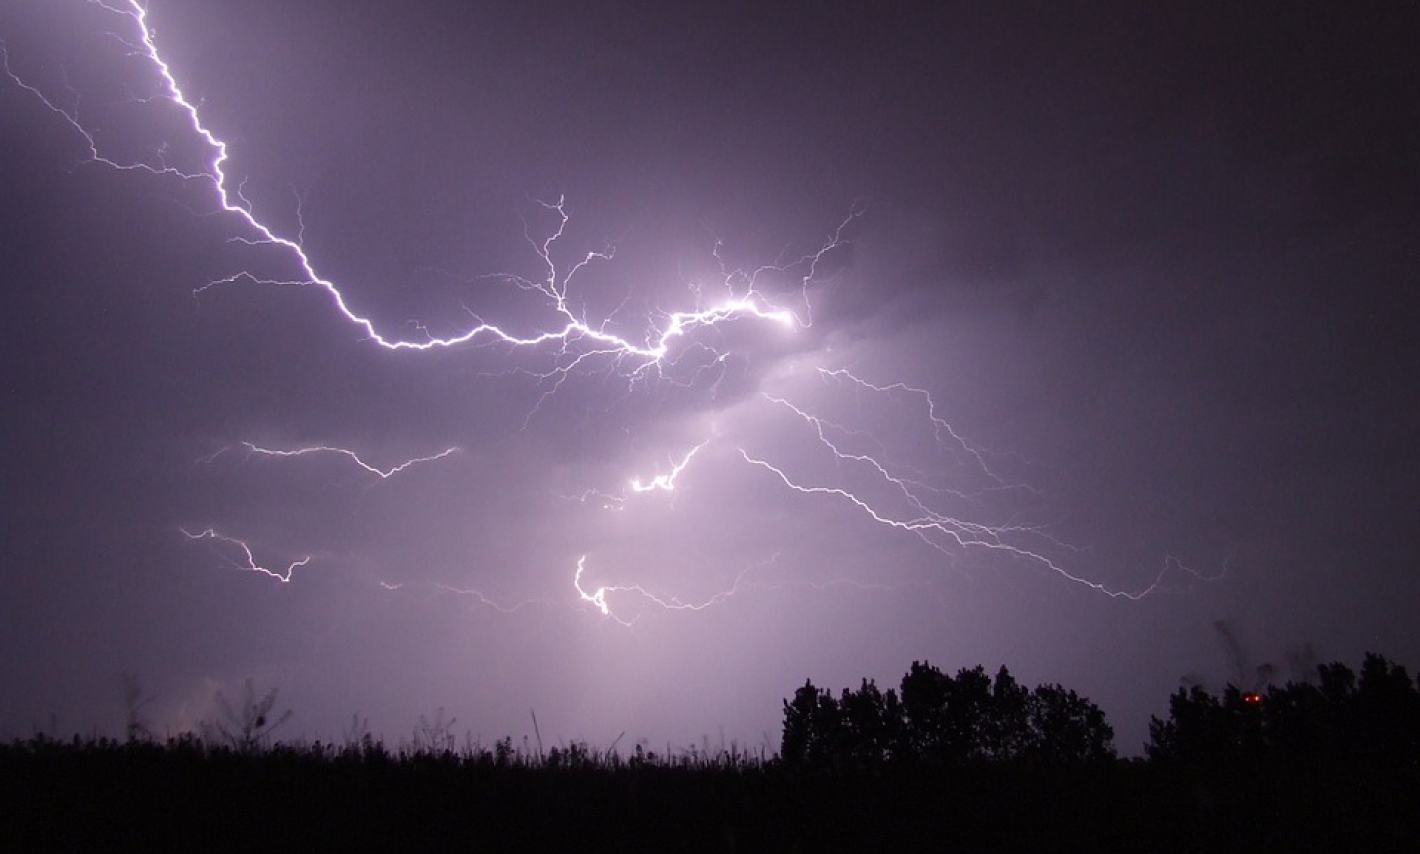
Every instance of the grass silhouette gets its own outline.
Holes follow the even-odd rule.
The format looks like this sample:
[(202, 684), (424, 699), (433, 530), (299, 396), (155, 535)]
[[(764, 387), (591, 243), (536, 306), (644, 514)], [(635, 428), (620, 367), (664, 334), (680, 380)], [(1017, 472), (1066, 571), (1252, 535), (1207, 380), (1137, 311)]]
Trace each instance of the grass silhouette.
[[(1334, 751), (1313, 762), (1295, 762), (1288, 748), (1224, 752), (1193, 762), (1176, 755), (1074, 764), (1043, 764), (1029, 761), (899, 762), (808, 765), (733, 744), (657, 754), (637, 744), (629, 753), (576, 741), (549, 746), (503, 738), (486, 747), (470, 739), (458, 746), (444, 711), (420, 719), (412, 740), (391, 749), (371, 735), (366, 721), (356, 714), (340, 742), (272, 741), (272, 732), (289, 715), (273, 715), (276, 692), (258, 694), (248, 682), (241, 704), (223, 709), (225, 727), (159, 740), (132, 726), (124, 740), (94, 736), (61, 739), (42, 733), (0, 745), (0, 849), (17, 851), (181, 848), (206, 851), (303, 850), (340, 851), (964, 851), (1209, 851), (1406, 850), (1420, 832), (1420, 762), (1402, 752), (1380, 765)], [(1370, 695), (1394, 697), (1395, 709), (1408, 709), (1415, 687), (1403, 670), (1370, 656), (1352, 692), (1332, 691), (1372, 720), (1395, 720), (1394, 737), (1414, 742), (1420, 734), (1412, 719), (1377, 712)], [(1221, 701), (1204, 709), (1215, 718), (1232, 707)], [(1344, 674), (1331, 670), (1331, 681), (1346, 688)], [(1237, 715), (1258, 714), (1244, 704)]]

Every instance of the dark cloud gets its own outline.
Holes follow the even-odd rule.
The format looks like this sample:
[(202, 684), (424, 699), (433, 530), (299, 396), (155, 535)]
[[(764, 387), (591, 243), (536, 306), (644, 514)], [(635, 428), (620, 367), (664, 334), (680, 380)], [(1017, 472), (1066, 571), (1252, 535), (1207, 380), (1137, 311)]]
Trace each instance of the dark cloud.
[[(381, 335), (408, 340), (454, 334), (478, 317), (525, 336), (558, 321), (539, 248), (570, 216), (548, 256), (576, 316), (641, 345), (675, 313), (755, 289), (811, 326), (743, 318), (686, 334), (656, 370), (635, 359), (478, 342), (430, 352), (388, 352), (339, 314), (329, 293), (311, 285), (208, 284), (245, 270), (277, 281), (300, 278), (288, 250), (233, 241), (253, 233), (219, 207), (209, 184), (92, 164), (82, 133), (17, 82), (0, 86), (1, 433), (6, 453), (0, 569), (0, 732), (121, 725), (120, 672), (139, 672), (165, 725), (183, 728), (213, 715), (212, 692), (252, 674), (298, 712), (292, 729), (329, 737), (358, 712), (392, 741), (441, 705), (484, 739), (529, 732), (533, 707), (548, 736), (612, 740), (776, 742), (780, 699), (807, 677), (828, 685), (894, 680), (911, 660), (1009, 666), (1025, 681), (1063, 681), (1102, 702), (1131, 752), (1181, 675), (1230, 679), (1212, 625), (1224, 617), (1260, 662), (1306, 642), (1348, 661), (1367, 648), (1414, 659), (1415, 454), (1413, 237), (1417, 226), (1414, 10), (1406, 7), (913, 4), (874, 12), (830, 4), (582, 5), (153, 2), (158, 43), (210, 128), (230, 145), (229, 173), (262, 222), (292, 237)], [(92, 132), (105, 158), (192, 170), (210, 154), (156, 89), (127, 17), (78, 1), (10, 3), (0, 14), (9, 69)], [(1057, 564), (885, 526), (837, 490), (849, 490), (899, 521), (932, 513), (1018, 530), (1007, 539)], [(384, 479), (337, 452), (273, 458), (256, 448), (344, 447), (379, 470), (459, 448)], [(249, 570), (234, 542), (185, 537), (210, 528), (250, 544), (255, 562), (276, 571), (309, 556), (288, 585)], [(1141, 601), (1111, 598), (1055, 570), (1119, 591), (1160, 587)], [(632, 490), (681, 467), (672, 490)], [(589, 252), (615, 252), (562, 279)], [(841, 245), (807, 264), (840, 227)]]

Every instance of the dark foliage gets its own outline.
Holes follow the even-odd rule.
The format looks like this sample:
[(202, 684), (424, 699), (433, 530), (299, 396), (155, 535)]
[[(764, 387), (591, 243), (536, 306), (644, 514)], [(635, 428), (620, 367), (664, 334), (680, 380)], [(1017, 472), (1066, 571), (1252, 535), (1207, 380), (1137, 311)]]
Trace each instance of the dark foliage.
[(1023, 762), (1032, 764), (1077, 765), (1107, 762), (1114, 757), (1113, 732), (1100, 708), (1074, 692), (1055, 685), (1043, 685), (1028, 691), (1003, 666), (992, 680), (981, 667), (960, 670), (954, 678), (925, 662), (914, 662), (897, 690), (882, 691), (866, 679), (857, 691), (844, 689), (839, 698), (807, 681), (785, 705), (781, 757), (785, 763), (821, 768), (860, 769), (890, 764), (918, 764), (956, 766), (986, 762)]
[(1167, 720), (1152, 719), (1146, 753), (1160, 779), (1172, 778), (1179, 791), (1191, 795), (1185, 804), (1200, 826), (1236, 828), (1270, 850), (1409, 850), (1419, 830), (1415, 805), (1420, 792), (1420, 693), (1405, 669), (1376, 654), (1367, 654), (1358, 674), (1340, 662), (1315, 667), (1315, 681), (1293, 682), (1261, 692), (1243, 691), (1230, 684), (1218, 697), (1196, 686), (1172, 695)]
[[(500, 739), (491, 750), (453, 747), (443, 714), (422, 721), (413, 745), (390, 752), (355, 718), (344, 744), (273, 745), (261, 740), (264, 714), (251, 719), (253, 738), (176, 738), (161, 744), (130, 727), (127, 740), (35, 737), (0, 745), (0, 850), (388, 851), (392, 850), (693, 852), (1224, 851), (1407, 850), (1420, 833), (1415, 685), (1404, 670), (1377, 656), (1368, 656), (1358, 675), (1340, 664), (1319, 668), (1318, 681), (1271, 689), (1258, 703), (1234, 688), (1218, 698), (1198, 689), (1174, 695), (1168, 722), (1156, 720), (1147, 761), (1110, 759), (1108, 726), (1094, 704), (1057, 685), (1026, 691), (1003, 668), (993, 680), (978, 667), (950, 677), (924, 663), (914, 664), (897, 690), (880, 691), (871, 681), (835, 696), (806, 683), (785, 706), (785, 755), (782, 759), (727, 750), (658, 755), (637, 746), (629, 758), (574, 742), (542, 750)], [(252, 693), (246, 706), (259, 712), (266, 701)]]
[(1299, 775), (1276, 784), (1247, 769), (1210, 781), (1168, 764), (1128, 761), (1086, 765), (1032, 765), (1000, 761), (958, 766), (915, 763), (827, 773), (786, 763), (729, 754), (664, 757), (641, 751), (628, 760), (571, 745), (539, 758), (503, 743), (492, 751), (391, 751), (365, 740), (345, 747), (276, 745), (252, 751), (185, 738), (168, 742), (35, 739), (0, 746), (0, 850), (385, 851), (731, 852), (1210, 851), (1403, 850), (1419, 829), (1412, 803), (1420, 791), (1415, 776)]
[(1343, 664), (1333, 663), (1316, 667), (1316, 682), (1293, 682), (1268, 688), (1264, 693), (1245, 692), (1230, 684), (1219, 698), (1196, 686), (1171, 696), (1168, 720), (1151, 719), (1147, 754), (1152, 761), (1197, 766), (1236, 766), (1241, 763), (1282, 763), (1289, 767), (1355, 766), (1380, 770), (1420, 768), (1420, 692), (1404, 668), (1376, 654), (1367, 654), (1358, 675)]

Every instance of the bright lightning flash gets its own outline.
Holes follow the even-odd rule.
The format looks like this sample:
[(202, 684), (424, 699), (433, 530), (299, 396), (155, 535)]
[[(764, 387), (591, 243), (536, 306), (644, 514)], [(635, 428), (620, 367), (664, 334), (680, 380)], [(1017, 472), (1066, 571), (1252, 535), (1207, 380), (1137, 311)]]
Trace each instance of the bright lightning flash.
[(117, 37), (135, 53), (148, 61), (160, 80), (160, 94), (144, 100), (166, 100), (183, 115), (193, 134), (200, 139), (211, 154), (201, 171), (189, 172), (165, 164), (127, 163), (105, 157), (95, 136), (81, 124), (76, 112), (65, 110), (13, 72), (4, 54), (4, 69), (14, 82), (40, 99), (49, 110), (61, 116), (87, 143), (90, 160), (116, 169), (140, 170), (208, 184), (221, 210), (242, 220), (251, 236), (234, 238), (235, 242), (281, 249), (298, 270), (293, 278), (277, 281), (242, 270), (198, 289), (239, 282), (315, 286), (327, 292), (341, 316), (362, 330), (369, 340), (389, 350), (426, 350), (482, 342), (499, 342), (516, 347), (554, 346), (561, 361), (552, 373), (563, 375), (596, 356), (612, 360), (619, 368), (635, 375), (660, 368), (672, 354), (673, 346), (696, 330), (743, 318), (766, 320), (789, 327), (809, 326), (808, 318), (772, 304), (755, 286), (761, 273), (798, 271), (801, 288), (805, 293), (825, 256), (842, 243), (842, 232), (859, 213), (855, 210), (822, 247), (788, 265), (765, 266), (753, 271), (727, 273), (724, 284), (729, 296), (707, 307), (668, 313), (659, 327), (651, 326), (640, 343), (607, 331), (609, 318), (595, 323), (575, 312), (569, 301), (569, 289), (577, 274), (590, 263), (611, 258), (611, 251), (590, 252), (564, 273), (552, 258), (554, 245), (563, 237), (569, 218), (563, 202), (541, 204), (559, 218), (552, 234), (540, 240), (528, 237), (546, 271), (546, 278), (537, 281), (510, 274), (503, 277), (520, 288), (541, 294), (556, 319), (552, 325), (531, 335), (518, 336), (497, 325), (480, 321), (453, 335), (441, 337), (426, 334), (422, 341), (393, 337), (380, 331), (374, 320), (355, 311), (336, 283), (320, 275), (298, 236), (284, 236), (256, 216), (252, 206), (226, 172), (229, 148), (204, 123), (197, 106), (189, 99), (159, 51), (146, 8), (136, 0), (114, 7), (99, 0), (89, 0), (90, 4), (132, 20), (136, 41)]
[[(543, 271), (533, 278), (508, 273), (492, 277), (537, 297), (546, 318), (533, 332), (518, 334), (470, 313), (472, 324), (442, 337), (420, 324), (417, 339), (395, 336), (355, 308), (337, 283), (321, 275), (303, 243), (301, 232), (283, 234), (256, 214), (241, 185), (228, 176), (228, 145), (211, 131), (160, 52), (146, 7), (137, 0), (86, 0), (92, 6), (125, 20), (130, 33), (114, 36), (154, 74), (156, 94), (134, 100), (171, 106), (202, 152), (198, 169), (171, 166), (161, 148), (151, 162), (122, 160), (106, 154), (95, 133), (82, 123), (77, 106), (67, 109), (19, 77), (0, 42), (0, 61), (11, 80), (64, 120), (87, 145), (87, 162), (193, 183), (210, 193), (217, 212), (235, 217), (244, 233), (230, 240), (247, 247), (274, 251), (292, 271), (288, 277), (272, 278), (245, 269), (207, 283), (195, 292), (238, 283), (313, 287), (324, 292), (339, 315), (382, 349), (417, 351), (490, 344), (540, 354), (551, 366), (532, 375), (552, 382), (551, 395), (574, 372), (602, 369), (635, 381), (662, 377), (683, 353), (702, 348), (721, 364), (726, 356), (699, 339), (698, 331), (741, 320), (763, 321), (793, 329), (811, 326), (808, 291), (822, 277), (828, 255), (846, 243), (846, 231), (861, 213), (855, 208), (817, 249), (787, 262), (746, 270), (729, 270), (715, 249), (724, 279), (715, 286), (719, 299), (703, 300), (704, 288), (692, 284), (696, 307), (648, 316), (642, 331), (633, 337), (614, 331), (616, 317), (590, 318), (576, 308), (572, 288), (584, 268), (612, 258), (614, 247), (588, 252), (568, 267), (555, 260), (570, 219), (563, 200), (540, 204), (556, 220), (550, 234), (538, 238), (524, 232)], [(931, 486), (920, 472), (886, 462), (887, 452), (850, 451), (847, 438), (856, 434), (782, 395), (764, 395), (762, 400), (800, 420), (839, 471), (860, 471), (893, 498), (896, 513), (875, 499), (840, 483), (812, 482), (740, 447), (744, 462), (770, 473), (792, 493), (824, 496), (846, 503), (876, 524), (913, 534), (935, 549), (949, 553), (981, 549), (1019, 560), (1111, 597), (1138, 600), (1158, 587), (1172, 568), (1198, 576), (1171, 557), (1153, 583), (1138, 591), (1115, 590), (1066, 569), (1045, 552), (1060, 544), (1039, 528), (1013, 524), (991, 525), (936, 508), (941, 500), (973, 501), (979, 494)], [(854, 393), (919, 398), (938, 445), (968, 459), (992, 492), (1029, 488), (1000, 479), (981, 455), (937, 415), (937, 406), (925, 390), (898, 383), (877, 386), (846, 370), (818, 369), (824, 381), (846, 384)], [(743, 573), (731, 589), (697, 605), (653, 593), (639, 585), (584, 587), (586, 556), (578, 561), (572, 582), (581, 602), (593, 605), (603, 616), (631, 625), (614, 613), (607, 596), (628, 593), (667, 610), (698, 610), (721, 602), (737, 590)], [(456, 447), (381, 469), (346, 448), (327, 446), (275, 449), (241, 443), (249, 455), (288, 458), (319, 454), (343, 456), (383, 481), (415, 465), (446, 459)], [(648, 481), (633, 477), (620, 497), (597, 494), (620, 506), (629, 495), (676, 490), (676, 480), (709, 439)], [(236, 567), (286, 581), (313, 558), (298, 560), (281, 572), (258, 565), (247, 543), (208, 529), (187, 538), (211, 540), (237, 549)], [(775, 304), (766, 294), (761, 279), (797, 281), (796, 311)]]

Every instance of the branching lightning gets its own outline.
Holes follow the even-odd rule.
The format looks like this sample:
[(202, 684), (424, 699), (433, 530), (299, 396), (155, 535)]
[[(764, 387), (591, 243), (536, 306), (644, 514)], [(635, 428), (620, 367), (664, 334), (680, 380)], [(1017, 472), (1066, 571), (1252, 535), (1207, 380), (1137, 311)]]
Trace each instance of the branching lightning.
[(221, 534), (210, 528), (197, 533), (192, 533), (183, 528), (179, 530), (190, 540), (208, 540), (233, 546), (240, 553), (242, 560), (235, 560), (229, 555), (223, 555), (225, 561), (235, 568), (240, 570), (262, 574), (284, 583), (290, 583), (295, 570), (308, 565), (314, 559), (311, 554), (289, 564), (284, 571), (277, 571), (258, 564), (248, 543), (240, 539)]
[[(589, 318), (573, 295), (583, 270), (614, 258), (615, 246), (587, 252), (570, 265), (559, 262), (570, 219), (564, 199), (538, 203), (554, 222), (546, 235), (523, 230), (541, 271), (532, 277), (509, 273), (489, 277), (537, 298), (544, 322), (522, 335), (470, 312), (471, 323), (449, 335), (437, 335), (420, 323), (417, 337), (400, 337), (355, 307), (339, 285), (321, 274), (302, 240), (305, 226), (298, 199), (296, 234), (284, 234), (256, 213), (241, 184), (228, 174), (228, 144), (214, 134), (160, 52), (146, 7), (138, 0), (86, 0), (92, 6), (125, 20), (130, 33), (114, 35), (132, 55), (147, 63), (156, 81), (154, 94), (137, 101), (166, 104), (176, 111), (203, 152), (199, 169), (171, 166), (161, 149), (147, 162), (125, 160), (109, 155), (75, 108), (67, 108), (16, 74), (0, 41), (0, 62), (10, 79), (68, 125), (87, 146), (86, 162), (198, 184), (212, 197), (215, 212), (235, 218), (241, 233), (230, 240), (245, 247), (274, 250), (288, 266), (289, 273), (276, 278), (244, 269), (212, 280), (194, 290), (199, 295), (215, 287), (251, 284), (313, 288), (324, 293), (338, 315), (377, 347), (392, 351), (422, 351), (490, 345), (537, 354), (546, 368), (526, 372), (549, 384), (528, 418), (574, 374), (602, 369), (635, 382), (662, 378), (683, 354), (702, 347), (718, 365), (727, 357), (702, 340), (704, 329), (740, 321), (756, 321), (791, 330), (812, 326), (808, 291), (824, 276), (830, 254), (847, 243), (849, 229), (861, 214), (855, 207), (816, 249), (780, 263), (742, 271), (724, 263), (718, 243), (713, 251), (723, 276), (708, 299), (705, 286), (691, 284), (695, 307), (648, 315), (640, 333), (623, 333), (616, 314)], [(1139, 599), (1158, 588), (1174, 569), (1201, 578), (1171, 556), (1149, 586), (1133, 591), (1115, 589), (1071, 571), (1047, 553), (1064, 546), (1039, 527), (1010, 523), (989, 525), (940, 508), (944, 501), (972, 503), (986, 494), (1032, 489), (1001, 476), (982, 453), (951, 428), (926, 390), (901, 383), (871, 384), (845, 369), (818, 368), (820, 379), (848, 387), (853, 393), (920, 401), (924, 421), (939, 446), (972, 468), (977, 488), (947, 488), (912, 466), (891, 463), (881, 440), (849, 429), (780, 394), (762, 394), (761, 400), (799, 420), (836, 468), (872, 481), (872, 492), (791, 473), (789, 468), (739, 447), (742, 460), (769, 473), (792, 494), (828, 497), (851, 507), (877, 525), (915, 535), (932, 548), (947, 554), (982, 551), (1008, 557), (1114, 598)], [(572, 581), (578, 602), (627, 627), (636, 621), (617, 616), (609, 597), (627, 596), (669, 611), (699, 611), (722, 603), (742, 589), (748, 570), (741, 572), (731, 587), (701, 602), (688, 602), (635, 584), (584, 586), (587, 556), (578, 559)], [(455, 447), (381, 468), (349, 449), (323, 445), (283, 449), (240, 443), (247, 455), (280, 458), (326, 455), (342, 456), (383, 481), (415, 466), (444, 460), (459, 450)], [(600, 497), (607, 507), (621, 507), (635, 495), (675, 491), (677, 479), (712, 439), (706, 439), (647, 479), (630, 477), (620, 492), (587, 491), (581, 498)], [(246, 542), (209, 529), (185, 537), (219, 543), (233, 567), (289, 582), (294, 571), (313, 560), (310, 555), (277, 572), (258, 564)], [(776, 303), (762, 279), (797, 281), (792, 309)], [(506, 607), (473, 590), (436, 585), (449, 592), (476, 596), (482, 603), (511, 614), (534, 600)], [(854, 436), (876, 446), (872, 453), (859, 449)]]
[[(980, 472), (989, 478), (997, 489), (1021, 489), (1036, 491), (1027, 484), (1010, 483), (999, 476), (990, 468), (983, 453), (969, 443), (952, 428), (950, 424), (937, 415), (937, 405), (927, 390), (910, 386), (900, 382), (886, 385), (877, 385), (864, 381), (846, 369), (834, 369), (818, 368), (819, 374), (826, 379), (843, 380), (861, 389), (884, 395), (898, 393), (920, 398), (925, 406), (925, 417), (931, 425), (935, 438), (939, 445), (950, 445), (963, 451), (974, 461)], [(815, 419), (815, 424), (822, 436), (822, 422)], [(948, 443), (944, 437), (951, 437)]]
[[(941, 492), (918, 479), (893, 474), (892, 468), (873, 455), (846, 451), (830, 436), (830, 430), (846, 434), (853, 432), (812, 414), (783, 398), (764, 395), (766, 400), (792, 413), (810, 427), (815, 437), (835, 462), (867, 471), (878, 484), (900, 499), (908, 512), (897, 513), (845, 486), (802, 483), (777, 465), (739, 449), (741, 457), (750, 465), (769, 471), (787, 488), (800, 494), (829, 496), (845, 502), (879, 525), (913, 534), (931, 547), (948, 555), (975, 548), (1008, 556), (1114, 598), (1138, 600), (1157, 589), (1174, 569), (1199, 579), (1203, 577), (1170, 555), (1150, 585), (1135, 591), (1120, 590), (1075, 574), (1039, 549), (1024, 545), (1026, 539), (1042, 540), (1056, 547), (1068, 548), (1039, 527), (1010, 524), (995, 525), (974, 521), (931, 508), (928, 503), (932, 494)], [(998, 489), (1019, 488), (1001, 478), (987, 466), (984, 456), (936, 415), (936, 405), (927, 391), (900, 383), (879, 386), (860, 379), (849, 371), (820, 369), (822, 376), (846, 380), (860, 388), (882, 395), (897, 393), (922, 397), (926, 407), (926, 415), (939, 443), (948, 441), (976, 462), (981, 473)], [(956, 498), (971, 499), (971, 495), (948, 490)]]
[(657, 368), (671, 355), (673, 346), (696, 330), (742, 318), (768, 320), (788, 327), (807, 326), (810, 318), (773, 304), (756, 286), (760, 273), (772, 270), (781, 273), (799, 269), (803, 289), (816, 277), (820, 261), (842, 241), (843, 231), (858, 214), (855, 210), (821, 248), (788, 265), (767, 266), (749, 273), (737, 272), (726, 276), (727, 298), (694, 310), (669, 312), (660, 326), (648, 329), (641, 344), (606, 330), (609, 321), (593, 322), (575, 312), (569, 301), (569, 289), (577, 274), (591, 263), (611, 258), (611, 250), (590, 252), (563, 273), (551, 255), (570, 220), (563, 201), (540, 204), (558, 217), (558, 226), (545, 238), (528, 237), (546, 271), (545, 279), (535, 280), (510, 274), (501, 278), (545, 297), (557, 320), (552, 326), (531, 335), (518, 336), (497, 325), (480, 321), (453, 335), (442, 337), (427, 335), (422, 341), (399, 338), (382, 333), (373, 319), (356, 312), (335, 282), (320, 275), (298, 236), (283, 236), (254, 213), (253, 206), (227, 174), (228, 146), (205, 125), (198, 108), (185, 93), (158, 49), (145, 7), (135, 0), (118, 7), (93, 0), (89, 4), (132, 19), (137, 40), (118, 39), (150, 63), (160, 81), (160, 93), (152, 98), (165, 100), (182, 113), (192, 131), (212, 153), (201, 172), (188, 172), (170, 166), (120, 162), (104, 156), (97, 141), (74, 112), (63, 109), (12, 71), (6, 54), (4, 67), (11, 80), (40, 99), (47, 109), (62, 117), (87, 143), (92, 161), (117, 169), (140, 170), (208, 184), (221, 211), (239, 218), (252, 233), (233, 240), (255, 246), (266, 245), (282, 249), (300, 272), (290, 279), (272, 280), (243, 270), (196, 289), (200, 292), (214, 286), (244, 281), (263, 284), (316, 286), (328, 294), (340, 315), (363, 331), (370, 341), (389, 350), (429, 350), (485, 341), (530, 348), (551, 344), (560, 348), (561, 363), (557, 373), (571, 371), (590, 358), (607, 357), (636, 374)]

